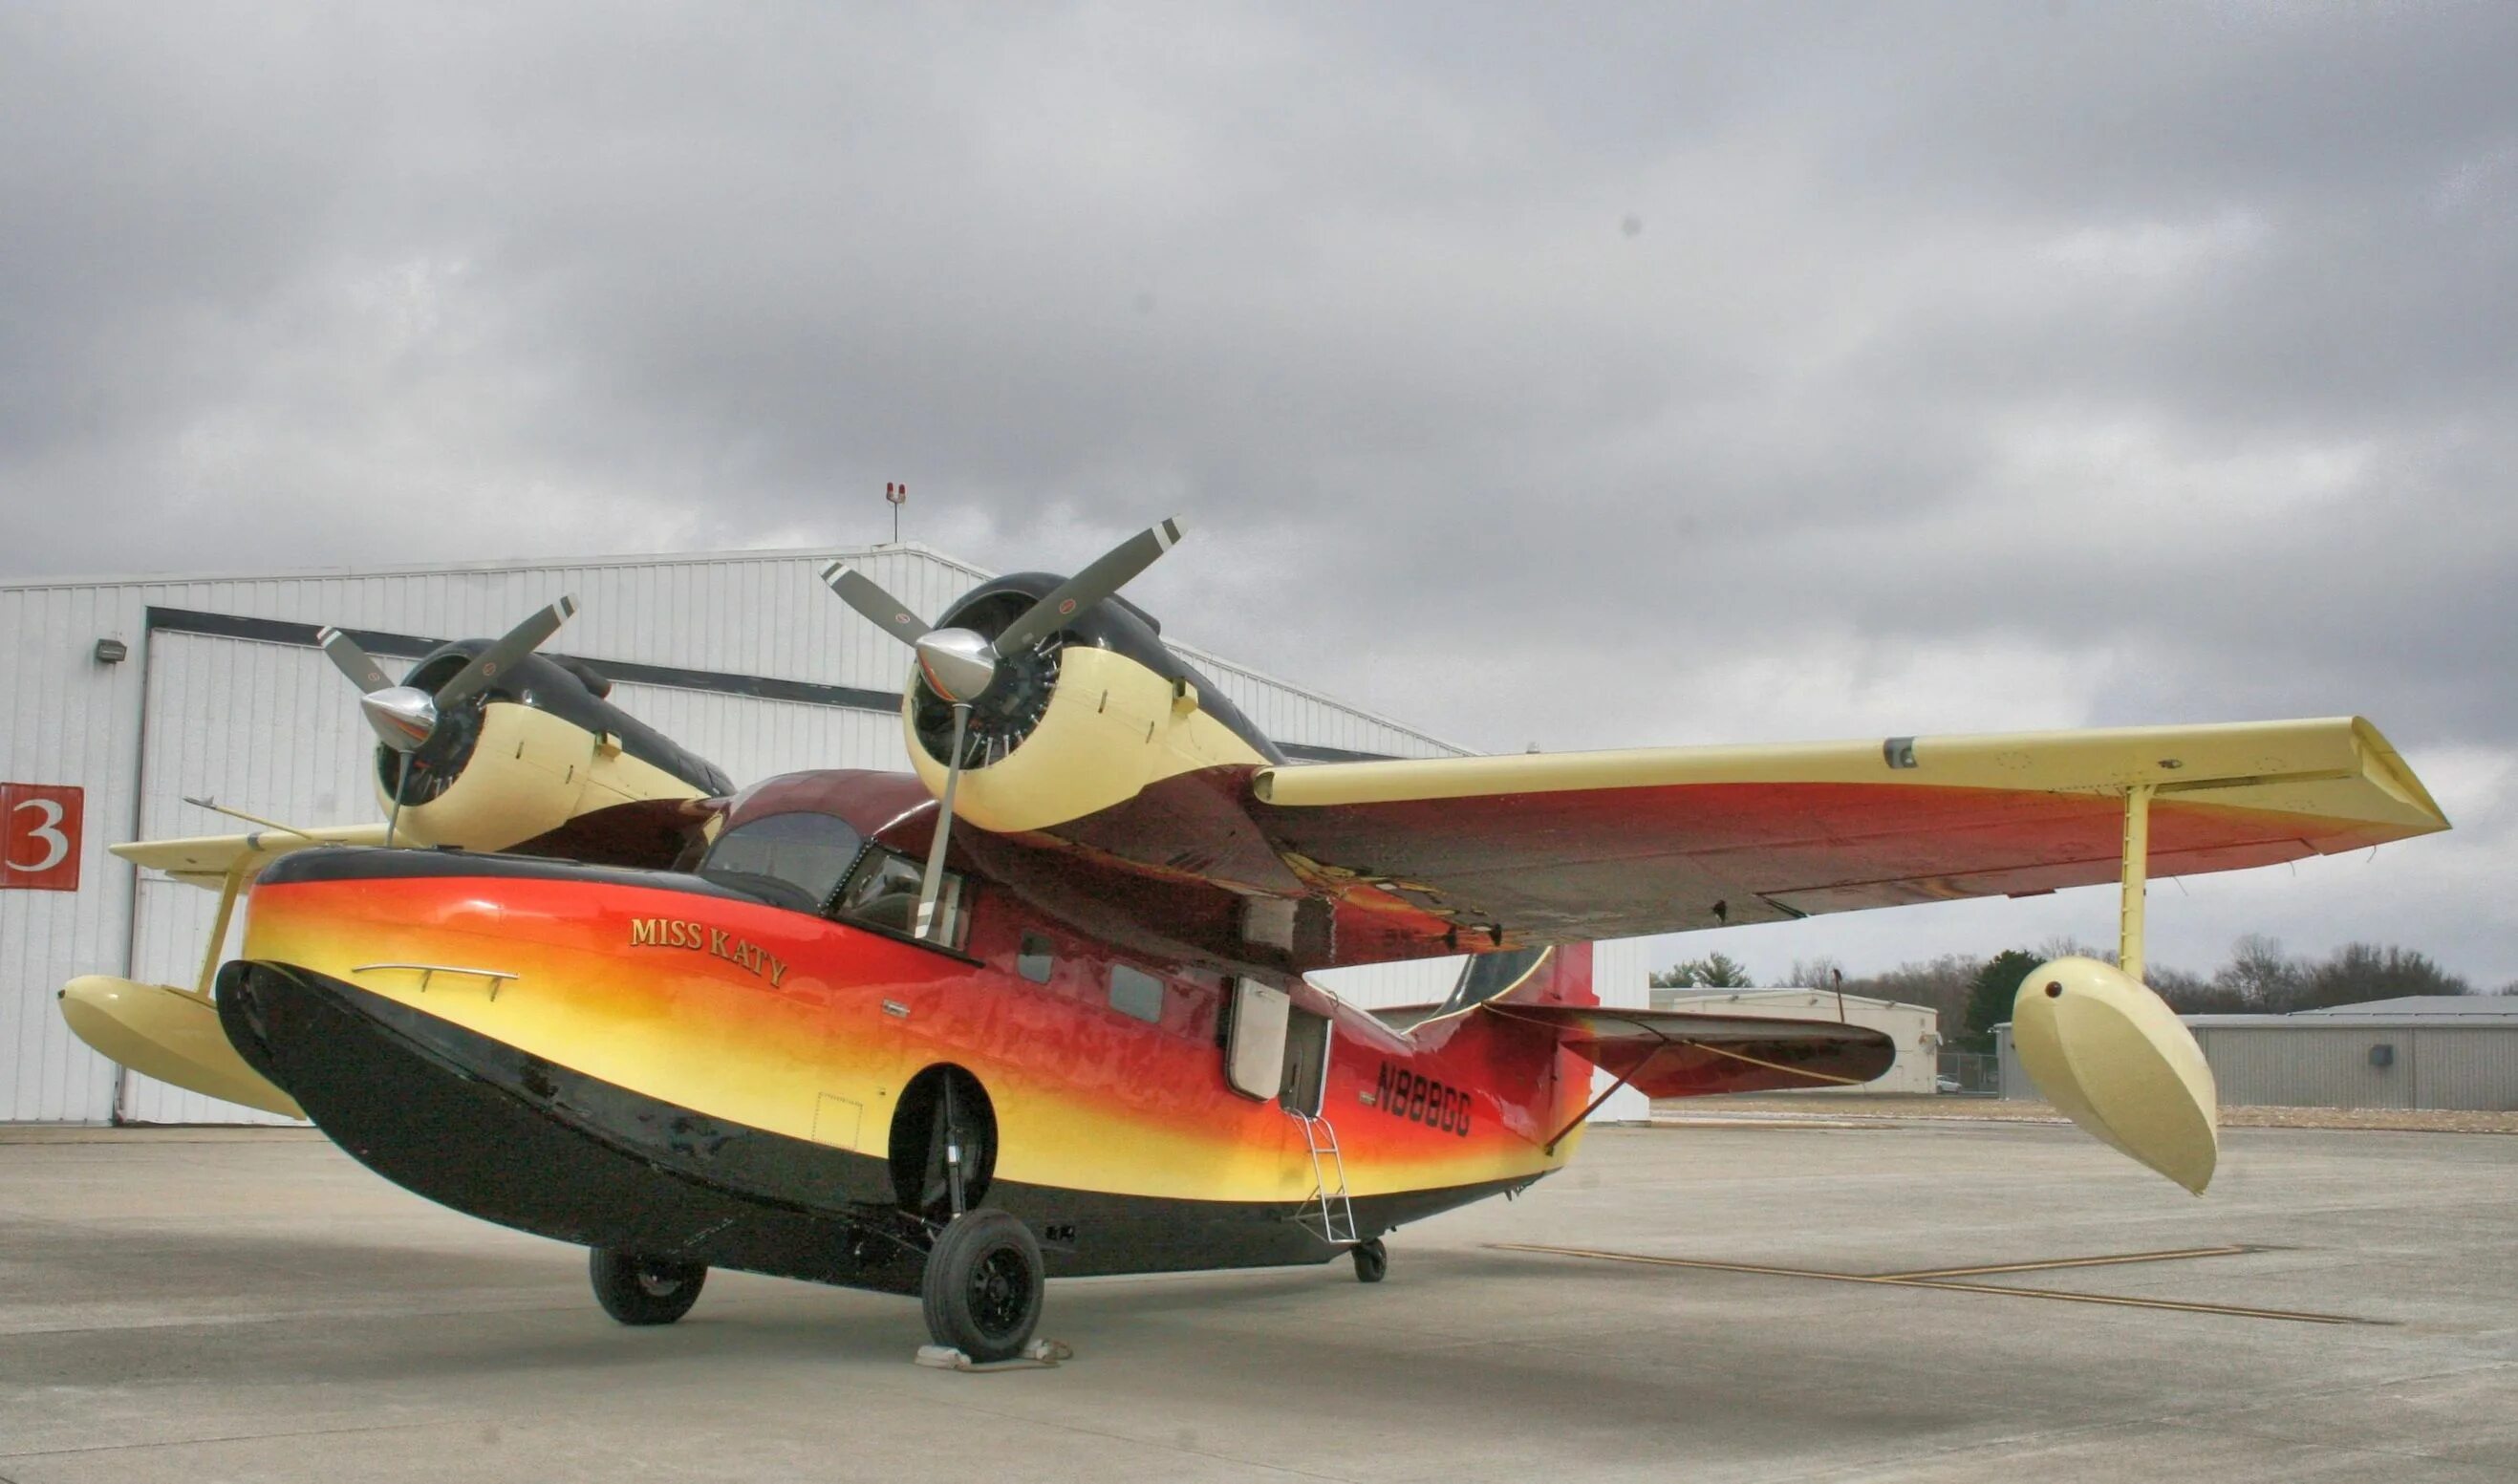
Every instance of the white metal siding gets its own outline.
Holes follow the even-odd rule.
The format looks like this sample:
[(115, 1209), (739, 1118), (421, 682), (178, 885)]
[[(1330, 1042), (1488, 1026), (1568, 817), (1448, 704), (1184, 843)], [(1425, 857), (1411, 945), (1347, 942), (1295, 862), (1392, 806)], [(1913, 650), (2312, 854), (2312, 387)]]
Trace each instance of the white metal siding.
[[(1634, 938), (1593, 944), (1593, 975), (1595, 991), (1603, 1004), (1636, 1008), (1649, 1007), (1649, 964), (1650, 938)], [(1638, 1122), (1650, 1119), (1650, 1100), (1632, 1088), (1624, 1088), (1614, 1095), (1592, 1115), (1595, 1121)], [(1601, 1071), (1595, 1078), (1595, 1093), (1609, 1086), (1613, 1078)]]
[[(131, 868), (104, 852), (107, 844), (128, 838), (134, 820), (141, 641), (139, 604), (121, 590), (103, 589), (0, 590), (0, 781), (79, 786), (84, 792), (80, 885), (76, 893), (0, 891), (0, 1119), (102, 1123), (110, 1116), (114, 1068), (69, 1035), (57, 1011), (56, 992), (71, 976), (121, 970), (129, 920)], [(92, 657), (97, 638), (121, 637), (134, 648), (135, 658), (115, 666), (99, 665)]]
[[(142, 839), (218, 833), (250, 827), (182, 802), (187, 797), (209, 799), (291, 825), (333, 823), (374, 817), (371, 737), (352, 702), (353, 690), (320, 650), (161, 631), (147, 655), (148, 701), (143, 751)], [(140, 882), (130, 976), (144, 982), (188, 985), (195, 981), (215, 915), (216, 894), (159, 877)], [(195, 1094), (135, 1073), (124, 1077), (117, 1114), (126, 1121), (156, 1123), (287, 1122), (285, 1118)], [(228, 952), (241, 930), (232, 923)]]
[[(819, 570), (836, 557), (858, 567), (915, 610), (931, 618), (989, 574), (915, 545), (872, 549), (760, 552), (378, 573), (187, 579), (0, 589), (29, 597), (94, 592), (127, 609), (135, 642), (140, 609), (146, 605), (446, 637), (497, 634), (563, 592), (577, 594), (582, 608), (550, 648), (590, 657), (897, 692), (907, 675), (907, 650), (836, 599), (818, 581)], [(1449, 756), (1460, 750), (1374, 714), (1320, 696), (1173, 638), (1175, 646), (1279, 741), (1408, 757)]]
[(906, 765), (898, 716), (805, 703), (627, 683), (615, 684), (610, 700), (688, 749), (721, 767), (741, 786), (783, 772), (824, 767), (898, 769)]
[[(2200, 1024), (2192, 1026), (2214, 1073), (2221, 1105), (2518, 1111), (2518, 1026), (2478, 1024), (2449, 1025), (2413, 1024), (2332, 1026), (2311, 1019), (2251, 1025)], [(1999, 1027), (2003, 1097), (2036, 1097), (2012, 1046), (2008, 1026)], [(2370, 1048), (2383, 1044), (2395, 1048), (2391, 1067), (2370, 1066)]]
[(2415, 1078), (2418, 1108), (2518, 1111), (2518, 1025), (2462, 1025), (2419, 1027), (2405, 1033), (2398, 1054), (2409, 1057)]
[[(290, 822), (336, 823), (374, 818), (368, 738), (347, 685), (315, 649), (146, 629), (146, 609), (156, 607), (442, 637), (495, 635), (564, 591), (579, 596), (581, 611), (550, 648), (590, 658), (898, 692), (907, 652), (828, 593), (817, 574), (834, 557), (847, 559), (930, 618), (988, 574), (917, 546), (869, 550), (742, 553), (398, 571), (0, 586), (0, 780), (77, 785), (86, 790), (81, 887), (77, 894), (0, 892), (0, 1120), (102, 1122), (115, 1115), (116, 1069), (71, 1037), (57, 1012), (56, 991), (71, 976), (103, 972), (181, 984), (194, 981), (215, 901), (213, 894), (160, 880), (143, 884), (104, 848), (124, 839), (228, 832), (232, 823), (180, 803), (189, 792)], [(897, 715), (623, 682), (617, 701), (741, 781), (806, 766), (902, 767)], [(1409, 758), (1459, 751), (1430, 736), (1175, 641), (1176, 647), (1278, 741)], [(266, 1116), (131, 1076), (122, 1115), (150, 1121)], [(1447, 993), (1454, 969), (1398, 966), (1356, 973), (1341, 990), (1381, 1003)], [(132, 646), (126, 663), (97, 665), (92, 645), (109, 635)]]
[[(2412, 1107), (2411, 1032), (2382, 1027), (2323, 1028), (2284, 1026), (2200, 1027), (2197, 1032), (2218, 1084), (2219, 1101), (2225, 1106), (2310, 1106), (2376, 1109)], [(2382, 1042), (2396, 1047), (2395, 1065), (2381, 1069), (2369, 1065), (2369, 1048)]]

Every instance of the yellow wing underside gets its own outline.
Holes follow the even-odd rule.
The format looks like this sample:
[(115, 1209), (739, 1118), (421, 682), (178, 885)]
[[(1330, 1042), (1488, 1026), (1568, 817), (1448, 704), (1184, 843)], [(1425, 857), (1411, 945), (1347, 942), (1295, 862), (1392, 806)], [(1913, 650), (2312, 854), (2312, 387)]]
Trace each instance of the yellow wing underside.
[(1262, 770), (1252, 784), (1261, 802), (1292, 808), (1700, 784), (1860, 783), (2073, 794), (2111, 794), (2144, 784), (2163, 795), (2207, 792), (2213, 805), (2396, 827), (2411, 835), (2448, 828), (2447, 818), (2392, 745), (2365, 719), (2348, 717), (2302, 720), (1617, 751), (1300, 765)]

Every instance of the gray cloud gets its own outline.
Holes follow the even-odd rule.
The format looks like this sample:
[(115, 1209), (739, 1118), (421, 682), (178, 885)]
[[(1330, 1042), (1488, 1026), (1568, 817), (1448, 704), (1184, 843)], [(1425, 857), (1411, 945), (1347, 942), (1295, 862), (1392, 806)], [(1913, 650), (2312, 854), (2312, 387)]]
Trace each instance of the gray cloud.
[(2508, 772), (2459, 761), (2518, 754), (2518, 506), (2517, 13), (2493, 5), (1591, 8), (1577, 21), (1461, 5), (1227, 9), (720, 10), (556, 5), (455, 14), (391, 7), (11, 8), (0, 17), (0, 574), (175, 569), (870, 539), (888, 528), (881, 484), (913, 482), (912, 533), (996, 566), (1068, 563), (1156, 512), (1186, 512), (1198, 539), (1143, 589), (1181, 633), (1481, 746), (1576, 745), (2368, 711), (2415, 757), (2452, 760), (2466, 837), (2417, 888), (2452, 904), (2438, 931), (2496, 982), (2518, 973), (2518, 934), (2466, 880), (2518, 864)]

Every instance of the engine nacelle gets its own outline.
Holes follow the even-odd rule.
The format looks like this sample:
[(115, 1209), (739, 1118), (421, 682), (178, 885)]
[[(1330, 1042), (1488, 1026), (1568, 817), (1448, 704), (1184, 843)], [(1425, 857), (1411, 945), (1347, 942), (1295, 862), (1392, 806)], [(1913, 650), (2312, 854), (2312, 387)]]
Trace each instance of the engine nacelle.
[[(546, 833), (580, 815), (621, 804), (655, 799), (703, 798), (702, 789), (624, 751), (617, 737), (600, 737), (550, 713), (519, 702), (494, 701), (484, 707), (475, 747), (452, 780), (428, 802), (404, 805), (396, 834), (418, 846), (451, 846), (473, 851), (499, 851)], [(381, 777), (376, 791), (380, 807), (390, 812), (395, 801)]]
[[(987, 830), (1008, 833), (1045, 829), (1124, 803), (1151, 783), (1184, 771), (1224, 764), (1269, 761), (1206, 710), (1194, 683), (1170, 681), (1117, 651), (1078, 646), (1066, 650), (1055, 691), (1039, 721), (1009, 754), (993, 762), (964, 768), (955, 797), (956, 814)], [(903, 720), (913, 764), (931, 792), (941, 797), (947, 769), (919, 740), (915, 689), (904, 703)]]
[[(379, 747), (374, 762), (379, 807), (391, 815), (397, 789), (403, 790), (396, 839), (414, 845), (497, 851), (536, 839), (579, 817), (621, 805), (656, 800), (693, 800), (732, 793), (727, 776), (608, 702), (609, 682), (580, 663), (531, 654), (515, 663), (476, 700), (445, 716), (404, 774), (404, 755)], [(410, 683), (431, 689), (462, 666), (479, 647), (478, 641), (447, 646), (414, 666)]]
[[(1261, 734), (1208, 682), (1162, 644), (1151, 619), (1115, 597), (1082, 613), (1039, 647), (1006, 659), (999, 679), (978, 701), (955, 799), (956, 815), (991, 832), (1016, 833), (1047, 829), (1124, 803), (1150, 784), (1179, 773), (1218, 765), (1281, 762)], [(949, 709), (913, 671), (903, 701), (902, 720), (912, 764), (931, 793), (940, 797), (945, 784)], [(992, 636), (1059, 581), (1045, 574), (1020, 574), (985, 584), (961, 599), (941, 623)]]

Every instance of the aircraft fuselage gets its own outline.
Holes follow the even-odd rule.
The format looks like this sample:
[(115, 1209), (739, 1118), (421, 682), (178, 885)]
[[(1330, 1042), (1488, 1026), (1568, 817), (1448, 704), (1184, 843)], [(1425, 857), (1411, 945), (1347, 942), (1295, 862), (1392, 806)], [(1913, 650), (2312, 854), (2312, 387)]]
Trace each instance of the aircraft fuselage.
[[(356, 1157), (404, 1186), (468, 1213), (571, 1243), (905, 1292), (917, 1288), (921, 1224), (951, 1212), (942, 1145), (959, 1147), (960, 1204), (1001, 1207), (1033, 1228), (1053, 1276), (1320, 1261), (1342, 1249), (1321, 1233), (1319, 1191), (1344, 1174), (1358, 1238), (1536, 1179), (1562, 1164), (1572, 1143), (1543, 1147), (1587, 1101), (1591, 1069), (1546, 1037), (1469, 1012), (1402, 1031), (1295, 981), (1291, 1019), (1325, 1034), (1325, 1071), (1259, 1098), (1227, 1080), (1234, 977), (1113, 949), (984, 882), (971, 882), (959, 950), (759, 900), (696, 876), (449, 852), (316, 851), (277, 863), (253, 894), (244, 956), (222, 971), (220, 1012), (240, 1052)], [(1341, 1151), (1323, 1170), (1305, 1122), (1285, 1111), (1314, 1097)]]

